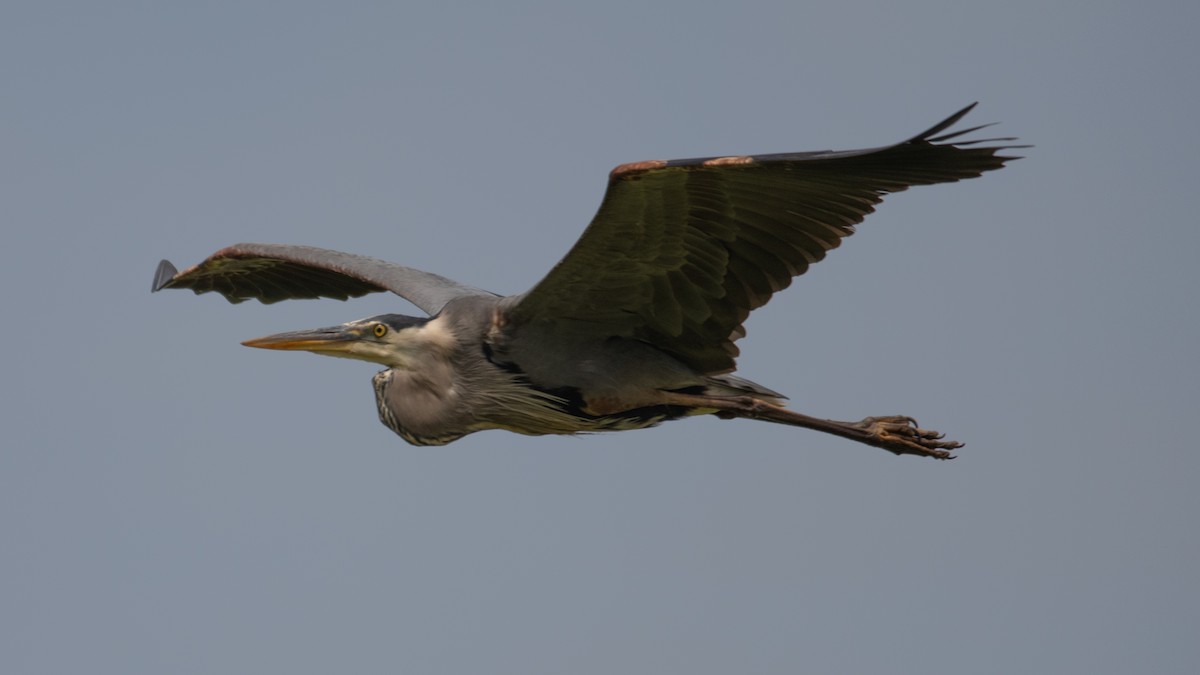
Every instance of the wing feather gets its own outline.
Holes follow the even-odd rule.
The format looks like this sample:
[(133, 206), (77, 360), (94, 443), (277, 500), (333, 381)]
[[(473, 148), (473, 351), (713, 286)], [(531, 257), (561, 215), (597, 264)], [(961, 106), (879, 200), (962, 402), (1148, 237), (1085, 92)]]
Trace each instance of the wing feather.
[(504, 306), (514, 329), (527, 322), (547, 322), (594, 333), (596, 337), (621, 336), (645, 340), (704, 373), (732, 371), (737, 350), (733, 342), (743, 335), (746, 316), (839, 245), (886, 195), (915, 186), (964, 180), (1001, 167), (1011, 158), (999, 154), (1013, 138), (957, 140), (983, 126), (943, 133), (974, 107), (974, 103), (905, 142), (880, 148), (641, 162), (619, 166), (610, 175), (608, 189), (593, 221), (567, 255), (528, 293), (507, 299)]
[(431, 315), (438, 313), (449, 300), (466, 295), (496, 295), (427, 272), (364, 256), (305, 246), (255, 243), (244, 243), (221, 249), (200, 263), (180, 272), (167, 260), (160, 262), (151, 291), (167, 288), (189, 288), (196, 293), (217, 292), (234, 304), (253, 298), (267, 304), (289, 299), (331, 298), (344, 300), (374, 292), (389, 291), (404, 298)]

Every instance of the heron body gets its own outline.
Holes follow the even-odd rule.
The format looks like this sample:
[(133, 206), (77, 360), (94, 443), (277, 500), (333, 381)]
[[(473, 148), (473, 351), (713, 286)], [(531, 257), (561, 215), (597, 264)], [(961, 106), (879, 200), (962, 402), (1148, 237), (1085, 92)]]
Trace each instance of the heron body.
[(732, 374), (745, 317), (840, 243), (886, 194), (913, 186), (961, 180), (1004, 166), (1003, 146), (981, 144), (1012, 139), (954, 140), (977, 128), (938, 135), (968, 112), (972, 105), (908, 141), (876, 149), (641, 162), (614, 168), (600, 210), (575, 246), (539, 283), (523, 295), (501, 296), (422, 271), (366, 257), (311, 247), (271, 244), (241, 244), (223, 249), (182, 273), (162, 260), (152, 287), (217, 291), (234, 303), (253, 298), (267, 303), (292, 298), (346, 298), (387, 290), (407, 299), (430, 316), (382, 315), (323, 329), (288, 332), (247, 341), (246, 346), (307, 351), (385, 365), (373, 380), (381, 422), (415, 445), (442, 445), (479, 430), (498, 429), (534, 435), (638, 429), (681, 417), (700, 414), (756, 419), (816, 429), (899, 453), (945, 458), (959, 445), (903, 416), (869, 417), (857, 423), (813, 418), (783, 407), (783, 395)]

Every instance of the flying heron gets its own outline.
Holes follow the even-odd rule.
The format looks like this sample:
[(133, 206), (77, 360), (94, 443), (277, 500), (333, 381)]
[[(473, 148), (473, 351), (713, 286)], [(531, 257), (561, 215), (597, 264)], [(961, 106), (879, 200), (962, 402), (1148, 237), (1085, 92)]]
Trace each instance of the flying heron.
[(980, 127), (943, 133), (974, 107), (974, 103), (906, 142), (872, 149), (643, 161), (613, 168), (600, 209), (575, 245), (541, 281), (523, 295), (500, 296), (434, 274), (368, 257), (305, 246), (254, 243), (234, 245), (181, 272), (164, 259), (157, 268), (152, 289), (189, 288), (196, 293), (216, 291), (235, 303), (254, 298), (266, 304), (292, 298), (348, 298), (388, 290), (429, 314), (425, 317), (384, 314), (331, 327), (277, 334), (245, 341), (251, 347), (304, 351), (383, 364), (373, 379), (380, 421), (414, 445), (442, 445), (479, 430), (502, 429), (529, 435), (564, 434), (646, 428), (667, 420), (701, 414), (760, 420), (814, 429), (902, 454), (948, 459), (960, 445), (904, 416), (868, 417), (855, 423), (820, 419), (784, 408), (782, 394), (732, 374), (746, 317), (832, 249), (888, 194), (915, 186), (959, 181), (1003, 167), (1011, 138), (960, 140)]

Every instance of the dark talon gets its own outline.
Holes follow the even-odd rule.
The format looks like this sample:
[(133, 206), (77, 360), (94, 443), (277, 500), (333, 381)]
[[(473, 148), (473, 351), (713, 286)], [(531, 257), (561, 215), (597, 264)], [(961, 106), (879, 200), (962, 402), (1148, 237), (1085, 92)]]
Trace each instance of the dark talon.
[(866, 442), (883, 448), (897, 455), (910, 454), (942, 459), (951, 459), (955, 456), (949, 451), (963, 446), (961, 442), (942, 440), (946, 436), (939, 431), (921, 428), (914, 418), (898, 415), (887, 417), (867, 417), (855, 426), (869, 434)]

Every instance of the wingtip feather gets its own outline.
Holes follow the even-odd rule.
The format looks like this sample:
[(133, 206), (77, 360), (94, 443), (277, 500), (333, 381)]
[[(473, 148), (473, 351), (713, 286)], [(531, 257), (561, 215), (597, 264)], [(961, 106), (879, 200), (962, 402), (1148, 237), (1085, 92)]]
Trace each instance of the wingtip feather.
[(169, 261), (163, 258), (160, 262), (156, 270), (153, 281), (151, 291), (156, 292), (166, 287), (178, 273), (177, 268)]
[(956, 123), (978, 105), (977, 101), (966, 106), (950, 116), (924, 132), (913, 137), (910, 142), (926, 140), (924, 141), (932, 140), (932, 137)]

